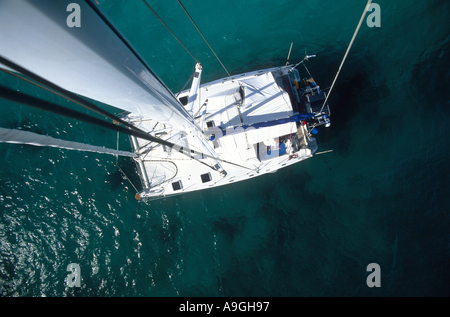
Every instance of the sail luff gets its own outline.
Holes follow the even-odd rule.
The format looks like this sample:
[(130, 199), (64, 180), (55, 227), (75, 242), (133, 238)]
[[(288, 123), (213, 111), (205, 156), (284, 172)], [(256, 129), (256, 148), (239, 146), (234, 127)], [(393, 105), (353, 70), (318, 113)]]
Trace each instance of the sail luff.
[(0, 128), (0, 142), (9, 143), (22, 144), (45, 147), (52, 147), (71, 150), (85, 151), (105, 154), (116, 155), (131, 157), (137, 157), (137, 155), (132, 152), (116, 150), (77, 142), (63, 140), (44, 135), (37, 134), (32, 132), (13, 129)]

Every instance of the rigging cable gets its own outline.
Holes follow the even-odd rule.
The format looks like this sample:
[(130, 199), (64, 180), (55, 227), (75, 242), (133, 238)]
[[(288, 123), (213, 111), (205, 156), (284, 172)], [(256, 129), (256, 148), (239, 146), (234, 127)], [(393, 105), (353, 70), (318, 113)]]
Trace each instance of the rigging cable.
[(190, 77), (184, 85), (176, 96), (177, 100), (178, 98), (178, 97), (180, 94), (184, 89), (193, 77), (195, 73), (195, 70), (194, 73), (192, 73)]
[(348, 47), (346, 52), (340, 65), (337, 73), (330, 88), (330, 90), (327, 95), (320, 111), (321, 113), (323, 110), (324, 106), (325, 106), (333, 88), (339, 74), (348, 54), (357, 35), (362, 24), (362, 23), (372, 1), (373, 0), (368, 0), (367, 5), (366, 5), (363, 13), (355, 31)]
[[(140, 129), (101, 108), (71, 92), (55, 84), (32, 72), (9, 60), (1, 56), (0, 57), (0, 64), (5, 65), (13, 70), (26, 76), (37, 82), (32, 84), (55, 94), (75, 103), (99, 114), (103, 115), (111, 120), (116, 121), (126, 126), (132, 130), (143, 134), (146, 133)], [(5, 69), (1, 68), (0, 69), (1, 70), (25, 81), (30, 82), (24, 78), (17, 74), (14, 74)], [(47, 86), (49, 88), (44, 88), (43, 85)]]
[(42, 100), (8, 88), (0, 86), (0, 98), (23, 104), (29, 106), (82, 121), (130, 135), (167, 146), (193, 159), (214, 169), (206, 163), (194, 158), (193, 154), (197, 154), (223, 162), (238, 166), (243, 168), (247, 168), (238, 164), (221, 159), (217, 157), (195, 151), (191, 149), (186, 149), (175, 144), (153, 136), (140, 130), (141, 129), (131, 130), (126, 128), (91, 116), (56, 104), (48, 101)]
[(134, 131), (122, 126), (117, 125), (83, 113), (58, 105), (54, 103), (30, 96), (8, 88), (0, 86), (0, 98), (22, 104), (53, 113), (82, 121), (127, 134), (151, 141), (156, 142), (169, 146), (173, 145), (172, 143), (164, 141), (144, 132)]
[(206, 43), (221, 65), (225, 71), (228, 75), (229, 76), (231, 76), (219, 58), (210, 45), (198, 27), (191, 17), (186, 9), (183, 5), (180, 0), (177, 0), (180, 5), (192, 23), (195, 27)]
[[(138, 201), (140, 199), (139, 192), (136, 187), (131, 181), (126, 174), (119, 165), (118, 160), (119, 162), (118, 155), (116, 155), (116, 165), (121, 172), (129, 182), (134, 189), (135, 189), (136, 193), (135, 197)], [(119, 149), (119, 132), (117, 132), (117, 152)], [(139, 199), (136, 198), (139, 197)]]
[[(83, 121), (117, 131), (140, 138), (167, 146), (172, 148), (177, 147), (179, 152), (193, 158), (190, 153), (195, 153), (192, 149), (189, 154), (184, 149), (170, 142), (162, 140), (151, 135), (99, 107), (69, 91), (61, 87), (56, 85), (32, 72), (1, 56), (0, 57), (0, 63), (50, 88), (46, 89), (41, 85), (36, 83), (35, 85), (64, 98), (68, 100), (76, 103), (90, 110), (103, 115), (128, 127), (129, 129), (102, 120), (49, 102), (44, 101), (4, 87), (0, 87), (0, 98), (6, 99), (51, 112)], [(216, 157), (200, 153), (202, 156), (219, 160), (221, 160)], [(1, 67), (0, 70), (10, 73), (10, 72)], [(24, 79), (19, 75), (13, 75), (19, 78)]]
[(153, 13), (159, 20), (167, 29), (174, 37), (183, 47), (196, 62), (196, 63), (200, 63), (198, 61), (193, 55), (183, 44), (178, 38), (171, 30), (163, 21), (151, 7), (145, 0), (142, 0), (144, 3)]

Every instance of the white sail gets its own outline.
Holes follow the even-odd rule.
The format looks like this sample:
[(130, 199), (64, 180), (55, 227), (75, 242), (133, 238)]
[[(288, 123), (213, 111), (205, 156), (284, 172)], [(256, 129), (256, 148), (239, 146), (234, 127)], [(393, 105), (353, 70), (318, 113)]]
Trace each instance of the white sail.
[[(203, 133), (181, 104), (161, 81), (105, 22), (90, 5), (82, 1), (78, 2), (79, 10), (80, 27), (69, 27), (67, 20), (72, 11), (67, 9), (71, 1), (63, 0), (54, 1), (50, 0), (28, 1), (5, 0), (0, 2), (0, 55), (24, 68), (69, 91), (151, 119), (187, 133), (192, 137), (188, 141), (201, 152), (213, 157), (217, 156), (212, 148), (208, 145)], [(213, 160), (209, 163), (213, 166), (220, 163)]]
[(49, 136), (37, 134), (32, 132), (12, 129), (0, 128), (0, 142), (20, 144), (24, 144), (36, 146), (46, 146), (65, 149), (82, 151), (86, 151), (100, 153), (105, 154), (125, 156), (132, 157), (137, 157), (137, 155), (132, 152), (122, 151), (91, 145), (70, 141), (63, 140), (54, 138)]
[(188, 128), (192, 129), (194, 124), (192, 119), (172, 94), (130, 50), (85, 1), (79, 1), (81, 27), (69, 27), (66, 20), (71, 12), (66, 10), (70, 1), (22, 1), (8, 0), (0, 2), (0, 54), (10, 60), (67, 90), (124, 110), (138, 114), (172, 126)]

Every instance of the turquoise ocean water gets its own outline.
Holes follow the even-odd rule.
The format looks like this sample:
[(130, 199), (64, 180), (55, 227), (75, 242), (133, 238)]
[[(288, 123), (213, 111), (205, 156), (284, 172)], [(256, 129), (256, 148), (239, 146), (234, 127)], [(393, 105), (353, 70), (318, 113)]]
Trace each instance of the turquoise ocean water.
[[(332, 126), (318, 134), (319, 151), (333, 150), (272, 174), (236, 184), (149, 203), (136, 202), (135, 191), (121, 175), (112, 156), (19, 145), (0, 144), (0, 295), (7, 296), (449, 296), (450, 248), (450, 90), (448, 86), (450, 79), (450, 1), (377, 0), (381, 10), (381, 28), (370, 28), (363, 24), (331, 96)], [(306, 65), (323, 89), (330, 86), (365, 5), (365, 0), (334, 1), (184, 0), (183, 3), (228, 70), (234, 74), (285, 64), (290, 43), (294, 42), (291, 61), (300, 61), (306, 52), (318, 55)], [(145, 6), (142, 1), (99, 1), (113, 22), (174, 93), (180, 90), (193, 71), (195, 62)], [(0, 100), (0, 126), (28, 130), (70, 140), (115, 148), (117, 140), (115, 132)], [(175, 0), (165, 1), (147, 0), (157, 13), (204, 66), (203, 82), (227, 76)], [(64, 105), (69, 103), (0, 72), (0, 84)], [(81, 287), (69, 288), (65, 282), (68, 263), (78, 263), (81, 270)], [(381, 271), (381, 288), (369, 288), (366, 283), (368, 263), (379, 263)], [(119, 164), (136, 183), (134, 163), (120, 158)], [(120, 148), (131, 149), (127, 137), (119, 136)]]

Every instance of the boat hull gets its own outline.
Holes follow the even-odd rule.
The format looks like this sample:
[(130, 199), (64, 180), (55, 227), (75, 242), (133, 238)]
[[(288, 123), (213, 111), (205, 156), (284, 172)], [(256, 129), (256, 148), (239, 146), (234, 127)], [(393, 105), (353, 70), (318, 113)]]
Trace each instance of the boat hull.
[[(204, 133), (203, 137), (212, 147), (226, 173), (220, 173), (214, 167), (204, 162), (194, 145), (189, 142), (192, 132), (180, 131), (140, 115), (128, 114), (124, 119), (157, 137), (173, 143), (179, 147), (171, 148), (131, 136), (131, 143), (138, 156), (135, 160), (141, 177), (143, 190), (138, 194), (141, 200), (152, 200), (235, 183), (267, 174), (292, 165), (312, 157), (317, 150), (317, 142), (311, 135), (306, 121), (284, 121), (279, 118), (294, 118), (303, 112), (300, 101), (290, 89), (295, 89), (295, 75), (290, 67), (277, 67), (238, 75), (221, 79), (201, 85), (198, 93), (199, 109), (194, 117)], [(195, 150), (190, 157), (181, 152), (180, 148)], [(183, 91), (178, 96), (181, 102), (189, 95), (189, 91)], [(285, 122), (271, 126), (272, 122)]]

